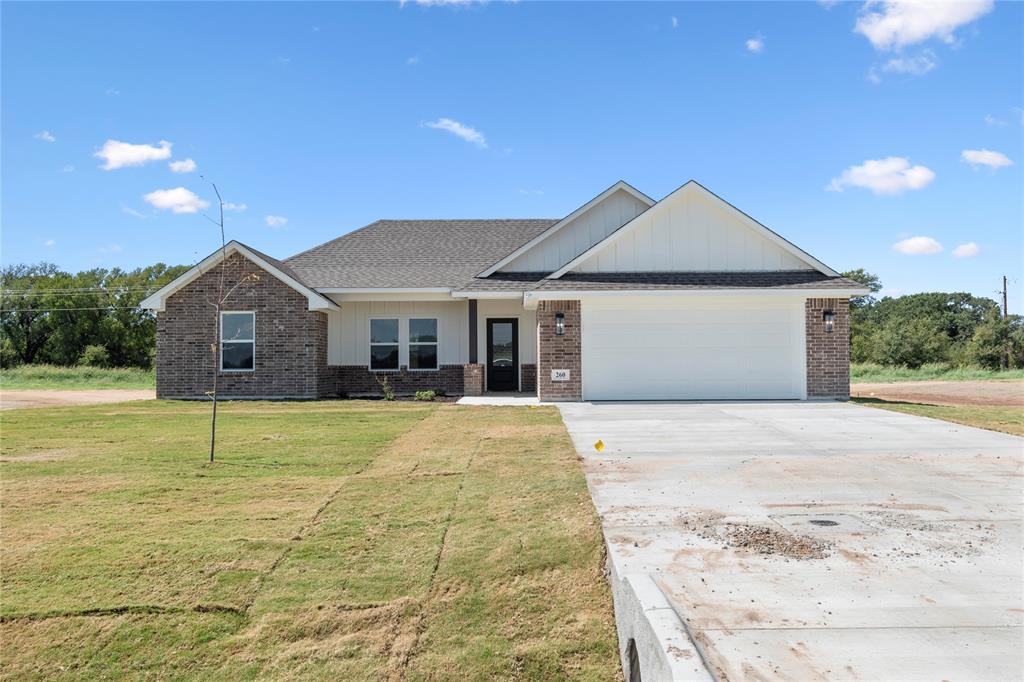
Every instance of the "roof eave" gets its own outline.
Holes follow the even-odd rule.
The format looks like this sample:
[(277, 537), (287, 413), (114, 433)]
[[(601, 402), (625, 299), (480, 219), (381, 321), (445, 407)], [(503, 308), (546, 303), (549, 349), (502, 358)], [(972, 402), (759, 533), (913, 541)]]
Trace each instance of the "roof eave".
[(625, 191), (644, 203), (650, 208), (658, 202), (641, 192), (623, 180), (620, 180), (535, 237), (477, 275), (477, 277), (487, 277), (552, 236), (568, 224), (619, 190)]
[(220, 263), (225, 257), (234, 253), (240, 253), (255, 264), (307, 298), (309, 311), (340, 311), (340, 307), (317, 291), (292, 277), (261, 257), (248, 247), (232, 239), (222, 249), (218, 249), (187, 271), (139, 303), (141, 308), (158, 312), (166, 310), (166, 299)]

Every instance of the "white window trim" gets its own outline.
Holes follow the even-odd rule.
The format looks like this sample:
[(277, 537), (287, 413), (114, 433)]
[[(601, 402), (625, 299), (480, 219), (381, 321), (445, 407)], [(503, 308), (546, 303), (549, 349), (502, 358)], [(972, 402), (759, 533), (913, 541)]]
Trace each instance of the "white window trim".
[[(256, 315), (255, 311), (220, 311), (218, 335), (219, 371), (222, 373), (247, 373), (256, 371)], [(253, 367), (249, 369), (224, 368), (223, 363), (223, 352), (224, 348), (223, 327), (223, 316), (231, 314), (247, 314), (252, 316), (253, 326), (253, 336), (251, 340), (231, 340), (230, 343), (251, 343), (253, 351)]]
[[(370, 372), (401, 372), (401, 346), (402, 332), (401, 334), (402, 321), (401, 317), (387, 316), (368, 317), (367, 332), (368, 349), (367, 368)], [(376, 320), (393, 320), (397, 322), (398, 337), (395, 343), (374, 343), (372, 339), (372, 323)], [(394, 368), (372, 368), (372, 346), (391, 346), (396, 345), (398, 349), (397, 366)]]
[[(407, 370), (410, 372), (439, 372), (441, 363), (440, 360), (440, 319), (436, 317), (422, 316), (406, 318), (407, 340)], [(435, 355), (437, 367), (433, 368), (419, 368), (415, 369), (411, 367), (411, 348), (415, 345), (431, 345), (435, 346)], [(411, 339), (411, 322), (414, 320), (434, 320), (435, 324), (435, 342), (413, 342)]]

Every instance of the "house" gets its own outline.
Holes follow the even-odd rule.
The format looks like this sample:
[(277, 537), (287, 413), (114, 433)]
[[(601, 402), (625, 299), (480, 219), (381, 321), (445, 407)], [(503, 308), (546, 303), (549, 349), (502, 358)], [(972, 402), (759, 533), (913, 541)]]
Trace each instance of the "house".
[[(535, 393), (543, 400), (743, 399), (847, 399), (849, 391), (849, 298), (869, 293), (861, 284), (851, 281), (692, 180), (658, 202), (620, 181), (560, 220), (382, 220), (281, 261), (234, 240), (142, 302), (157, 314), (157, 394), (163, 398), (200, 398), (211, 388), (215, 367), (222, 398), (312, 398), (379, 394), (384, 377), (398, 393), (440, 388), (450, 395), (505, 391)], [(214, 305), (222, 272), (228, 289), (240, 282), (218, 314)]]

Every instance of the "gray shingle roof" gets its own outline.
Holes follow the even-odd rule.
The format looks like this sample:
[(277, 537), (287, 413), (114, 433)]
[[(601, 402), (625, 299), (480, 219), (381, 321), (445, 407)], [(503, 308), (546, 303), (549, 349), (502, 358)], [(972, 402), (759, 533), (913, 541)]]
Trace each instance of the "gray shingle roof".
[(557, 219), (485, 219), (481, 220), (381, 220), (289, 258), (283, 261), (306, 285), (317, 288), (367, 288), (460, 287), (473, 279), (475, 275), (532, 239), (557, 222)]

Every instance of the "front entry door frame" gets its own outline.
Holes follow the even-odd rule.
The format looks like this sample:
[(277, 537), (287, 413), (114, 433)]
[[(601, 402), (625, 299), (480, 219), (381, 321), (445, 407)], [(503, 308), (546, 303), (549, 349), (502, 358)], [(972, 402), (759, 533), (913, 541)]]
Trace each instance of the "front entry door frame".
[[(486, 318), (486, 391), (517, 391), (519, 387), (519, 351), (518, 318)], [(493, 353), (493, 324), (511, 324), (512, 330), (512, 364), (510, 369), (495, 367)]]

